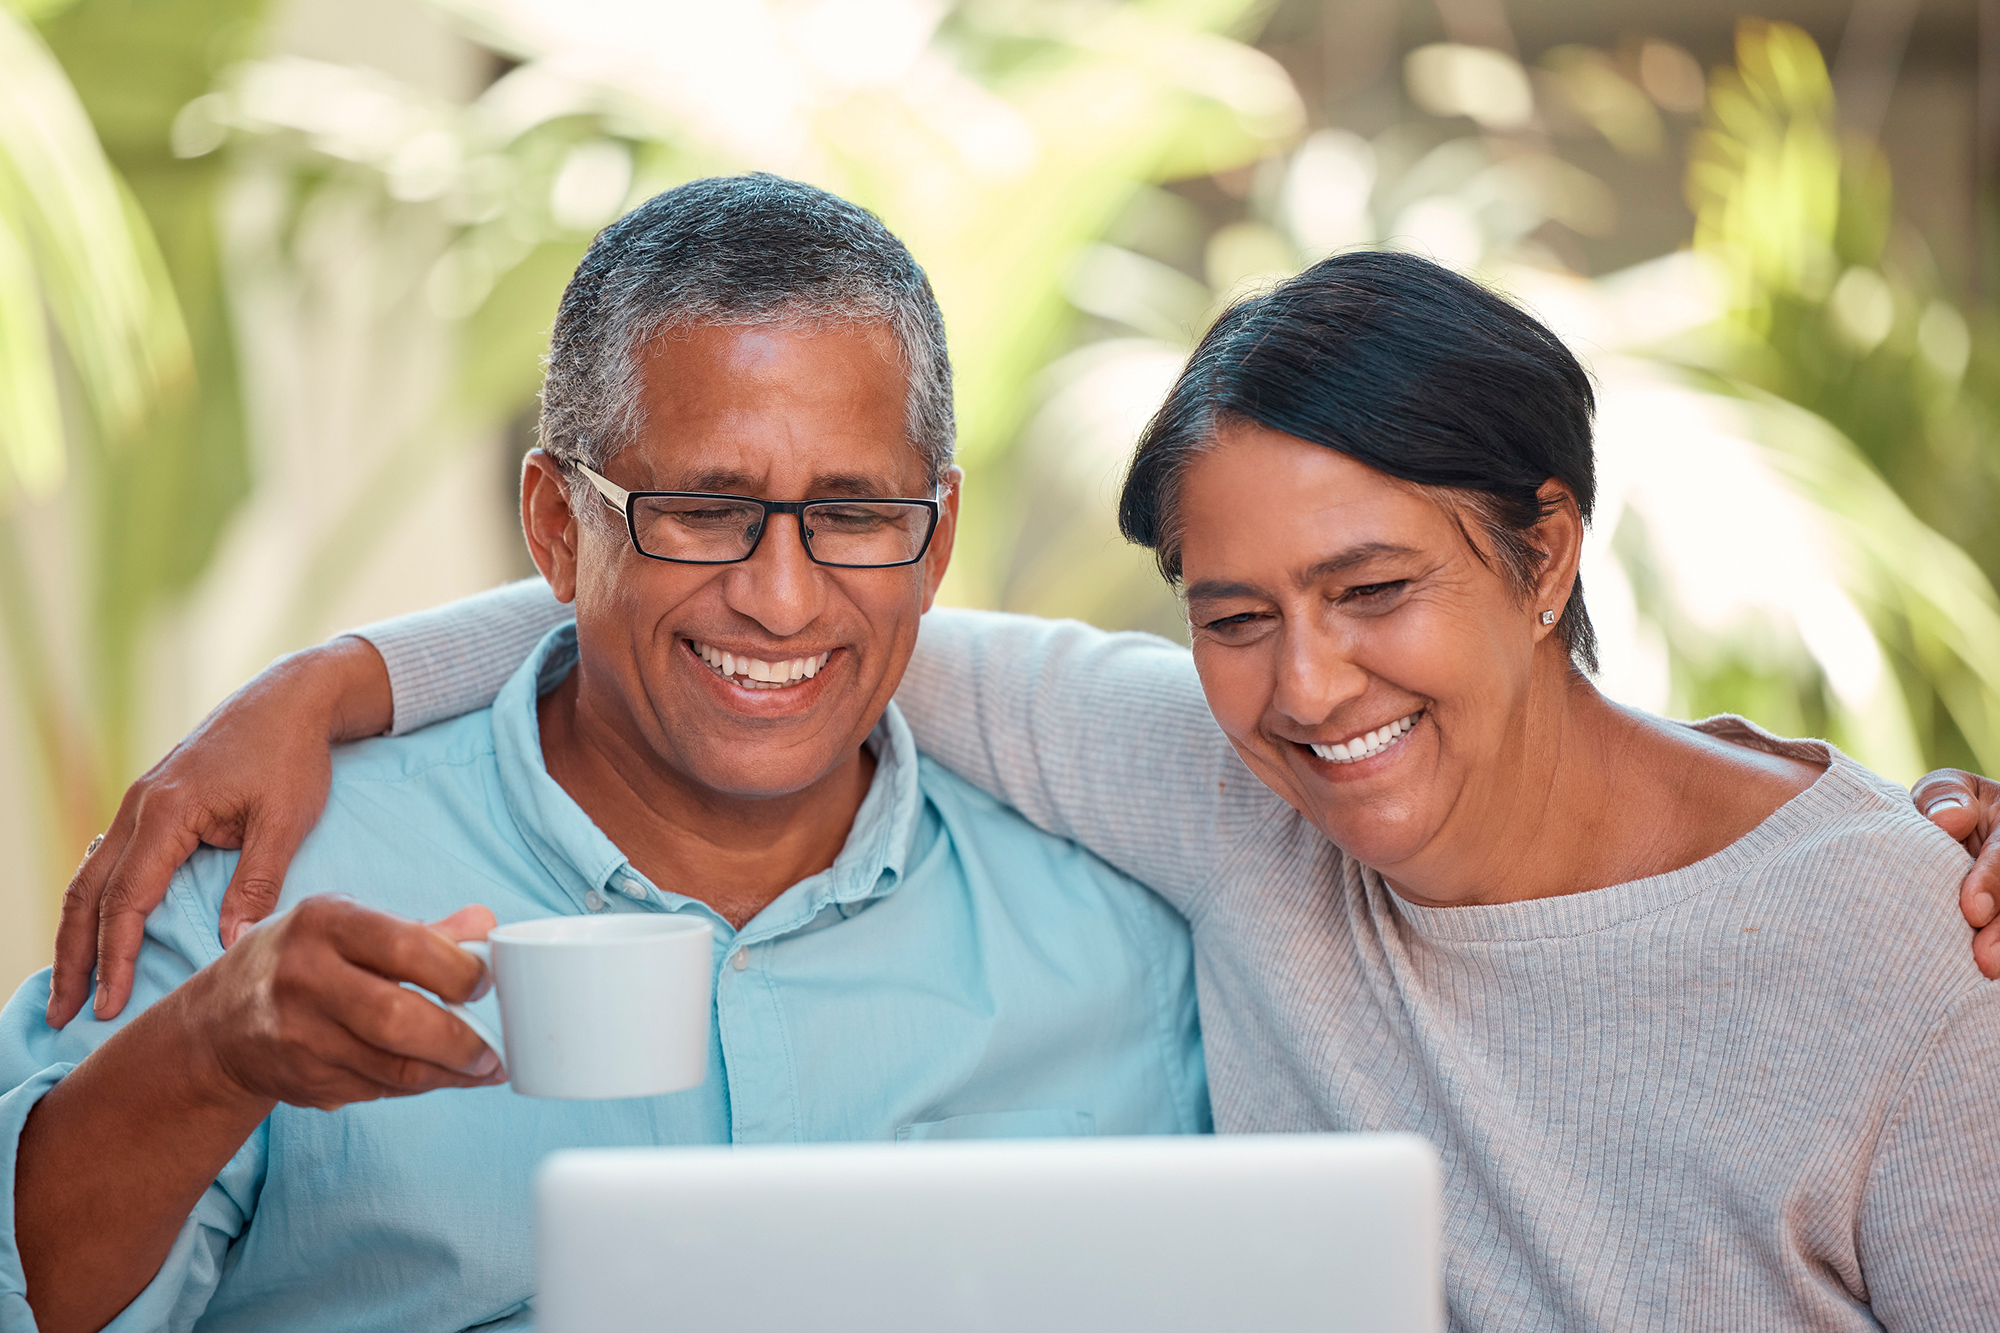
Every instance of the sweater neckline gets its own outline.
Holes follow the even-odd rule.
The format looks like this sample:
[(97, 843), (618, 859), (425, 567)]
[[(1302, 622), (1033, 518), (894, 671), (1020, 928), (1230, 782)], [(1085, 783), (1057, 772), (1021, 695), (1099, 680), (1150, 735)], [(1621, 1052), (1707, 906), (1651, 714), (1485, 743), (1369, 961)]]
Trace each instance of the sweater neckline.
[(1363, 869), (1364, 878), (1420, 936), (1442, 942), (1514, 942), (1582, 936), (1649, 916), (1714, 887), (1736, 880), (1825, 820), (1849, 809), (1872, 788), (1866, 771), (1826, 742), (1789, 740), (1772, 735), (1739, 716), (1726, 714), (1683, 725), (1732, 743), (1826, 766), (1819, 778), (1738, 839), (1698, 862), (1661, 874), (1576, 893), (1510, 903), (1433, 907), (1410, 903), (1398, 896), (1374, 870)]

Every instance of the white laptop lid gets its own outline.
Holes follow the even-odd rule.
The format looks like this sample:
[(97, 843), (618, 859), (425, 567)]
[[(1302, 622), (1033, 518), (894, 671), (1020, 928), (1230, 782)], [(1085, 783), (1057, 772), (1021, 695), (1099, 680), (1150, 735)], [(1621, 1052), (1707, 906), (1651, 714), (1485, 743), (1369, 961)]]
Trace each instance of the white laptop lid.
[(1434, 1333), (1444, 1327), (1440, 1263), (1440, 1165), (1434, 1149), (1418, 1136), (1322, 1134), (571, 1151), (550, 1156), (538, 1174), (538, 1327), (545, 1333), (627, 1333), (634, 1330), (806, 1330), (827, 1333), (1089, 1333), (1132, 1328), (1150, 1333), (1301, 1333)]

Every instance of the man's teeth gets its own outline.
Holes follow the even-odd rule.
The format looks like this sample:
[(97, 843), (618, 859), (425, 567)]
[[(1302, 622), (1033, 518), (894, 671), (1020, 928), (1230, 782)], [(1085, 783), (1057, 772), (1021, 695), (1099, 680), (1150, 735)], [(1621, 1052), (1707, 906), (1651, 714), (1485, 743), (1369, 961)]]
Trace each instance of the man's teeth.
[(1351, 763), (1374, 756), (1397, 742), (1412, 729), (1421, 713), (1406, 716), (1379, 729), (1353, 738), (1347, 742), (1328, 745), (1313, 744), (1309, 747), (1319, 758), (1335, 763)]
[(758, 689), (782, 688), (802, 679), (813, 677), (826, 663), (831, 653), (772, 662), (733, 654), (696, 641), (689, 641), (703, 660), (720, 675), (745, 688)]

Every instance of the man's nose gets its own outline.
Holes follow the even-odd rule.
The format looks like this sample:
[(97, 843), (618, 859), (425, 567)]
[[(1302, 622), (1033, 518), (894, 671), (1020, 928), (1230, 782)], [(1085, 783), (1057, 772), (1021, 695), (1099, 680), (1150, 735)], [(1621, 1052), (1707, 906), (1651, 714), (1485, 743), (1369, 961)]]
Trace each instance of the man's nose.
[(796, 515), (774, 514), (767, 519), (768, 526), (751, 558), (728, 568), (724, 586), (725, 600), (732, 609), (754, 620), (766, 632), (781, 639), (801, 632), (817, 618), (824, 607), (825, 583), (822, 570), (811, 561), (801, 539), (800, 520)]
[(1321, 626), (1287, 626), (1276, 658), (1273, 705), (1278, 712), (1302, 727), (1316, 727), (1327, 721), (1343, 704), (1361, 696), (1368, 687), (1367, 673), (1354, 660), (1349, 646), (1340, 635)]

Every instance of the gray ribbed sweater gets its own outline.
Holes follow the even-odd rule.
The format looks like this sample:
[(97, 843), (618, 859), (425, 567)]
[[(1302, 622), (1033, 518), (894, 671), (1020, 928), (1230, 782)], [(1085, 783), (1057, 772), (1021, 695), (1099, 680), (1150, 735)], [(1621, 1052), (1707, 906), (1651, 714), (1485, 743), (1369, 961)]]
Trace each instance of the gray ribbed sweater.
[[(1780, 742), (1733, 718), (1702, 724), (1709, 733), (1829, 765), (1822, 779), (1722, 853), (1677, 872), (1578, 895), (1508, 905), (1434, 909), (1407, 905), (1253, 778), (1212, 723), (1186, 651), (1158, 639), (1008, 616), (936, 611), (897, 699), (924, 749), (1051, 831), (1076, 840), (1158, 890), (1193, 923), (1215, 1119), (1223, 1132), (1412, 1129), (1436, 1142), (1446, 1161), (1446, 1287), (1455, 1329), (2000, 1329), (2000, 986), (1978, 977), (1954, 903), (1966, 856), (1915, 812), (1906, 794), (1821, 744)], [(481, 704), (560, 610), (533, 584), (364, 631), (390, 661), (400, 730)]]

